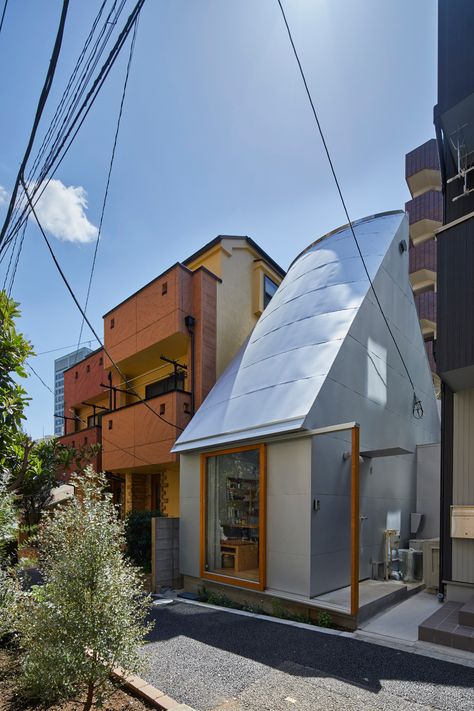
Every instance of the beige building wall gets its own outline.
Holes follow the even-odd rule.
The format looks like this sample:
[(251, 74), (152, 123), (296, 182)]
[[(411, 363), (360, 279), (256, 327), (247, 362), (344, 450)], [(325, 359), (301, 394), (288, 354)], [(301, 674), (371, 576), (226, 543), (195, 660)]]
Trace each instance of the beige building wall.
[[(474, 505), (474, 389), (454, 393), (454, 415), (453, 466), (453, 505)], [(465, 540), (458, 538), (452, 538), (452, 580), (460, 582), (474, 584), (474, 539)]]
[(218, 379), (254, 327), (263, 310), (263, 298), (264, 278), (265, 274), (276, 283), (280, 285), (282, 278), (245, 239), (224, 238), (214, 248), (186, 265), (193, 270), (203, 265), (222, 280), (217, 286), (217, 365), (216, 374)]

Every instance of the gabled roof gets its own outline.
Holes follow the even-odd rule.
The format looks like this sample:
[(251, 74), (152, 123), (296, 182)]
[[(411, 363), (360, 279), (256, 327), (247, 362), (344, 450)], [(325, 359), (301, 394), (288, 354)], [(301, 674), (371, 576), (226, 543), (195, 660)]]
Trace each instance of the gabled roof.
[[(358, 311), (370, 288), (370, 284), (350, 229), (346, 225), (310, 245), (292, 264), (285, 278), (247, 341), (221, 377), (176, 443), (173, 451), (182, 452), (304, 428), (305, 421), (331, 368)], [(353, 224), (371, 279), (375, 277), (389, 248), (405, 217), (402, 211), (374, 215)]]

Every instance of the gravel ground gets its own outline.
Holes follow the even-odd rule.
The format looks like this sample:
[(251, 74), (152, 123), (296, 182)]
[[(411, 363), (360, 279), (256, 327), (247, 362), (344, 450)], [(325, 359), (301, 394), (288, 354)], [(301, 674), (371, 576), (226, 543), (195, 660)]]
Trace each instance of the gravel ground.
[(181, 603), (154, 610), (156, 625), (144, 652), (150, 663), (145, 679), (182, 703), (187, 703), (198, 711), (341, 711), (369, 711), (373, 709), (388, 711), (424, 711), (428, 709), (474, 711), (474, 669), (350, 639)]

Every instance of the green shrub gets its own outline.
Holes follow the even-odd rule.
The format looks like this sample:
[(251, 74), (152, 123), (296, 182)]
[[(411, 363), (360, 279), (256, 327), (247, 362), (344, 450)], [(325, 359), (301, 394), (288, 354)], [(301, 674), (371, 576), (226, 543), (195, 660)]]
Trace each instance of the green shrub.
[(4, 570), (0, 568), (0, 641), (12, 635), (16, 632), (17, 622), (17, 608), (18, 602), (22, 594), (19, 584), (12, 570)]
[(249, 602), (245, 601), (242, 605), (243, 610), (254, 614), (265, 615), (266, 613), (264, 608), (262, 604), (258, 602)]
[(42, 589), (23, 595), (18, 624), (22, 649), (22, 675), (19, 686), (23, 697), (37, 699), (44, 703), (66, 699), (78, 693), (86, 693), (84, 711), (88, 711), (94, 702), (101, 703), (108, 688), (108, 678), (113, 667), (119, 666), (135, 674), (143, 665), (138, 651), (148, 630), (145, 620), (151, 601), (142, 594), (142, 580), (137, 570), (124, 556), (124, 525), (118, 518), (110, 494), (106, 492), (106, 478), (89, 468), (83, 473), (70, 478), (78, 494), (65, 505), (57, 508), (42, 526), (38, 538), (45, 584)]
[(288, 619), (288, 614), (281, 600), (277, 598), (273, 598), (271, 602), (272, 606), (272, 612), (273, 616), (278, 617), (284, 619)]
[(320, 611), (317, 616), (317, 625), (321, 627), (327, 628), (331, 627), (332, 623), (332, 618), (330, 614), (324, 611)]
[(235, 601), (230, 598), (225, 594), (220, 592), (209, 592), (207, 598), (207, 602), (214, 605), (219, 606), (235, 609), (243, 609), (243, 606), (239, 603)]
[(147, 573), (151, 572), (151, 519), (161, 515), (159, 511), (132, 511), (127, 514), (125, 522), (125, 535), (127, 555), (134, 564), (141, 567)]

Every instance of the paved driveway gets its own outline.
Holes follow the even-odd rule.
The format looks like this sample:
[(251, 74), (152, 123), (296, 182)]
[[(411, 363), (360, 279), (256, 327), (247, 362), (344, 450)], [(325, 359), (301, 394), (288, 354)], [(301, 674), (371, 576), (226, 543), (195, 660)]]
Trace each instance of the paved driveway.
[(154, 610), (156, 625), (144, 652), (150, 663), (145, 679), (179, 701), (190, 705), (198, 711), (347, 711), (366, 711), (383, 709), (389, 711), (424, 711), (428, 709), (474, 711), (474, 669), (346, 638), (182, 603), (177, 603)]

